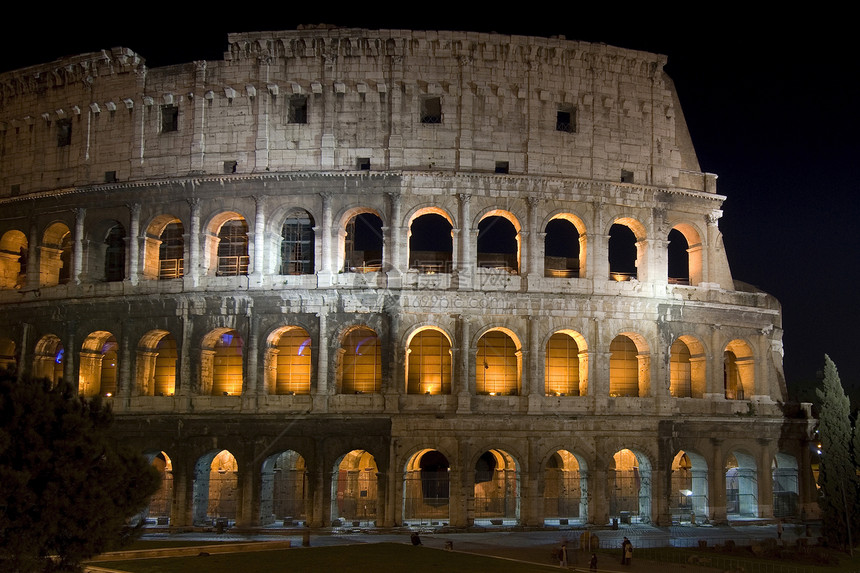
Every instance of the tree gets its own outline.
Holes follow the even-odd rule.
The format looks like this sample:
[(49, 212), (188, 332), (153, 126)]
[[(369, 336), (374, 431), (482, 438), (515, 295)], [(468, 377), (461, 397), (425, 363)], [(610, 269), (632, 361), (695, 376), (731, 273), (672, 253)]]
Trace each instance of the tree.
[(62, 382), (52, 389), (48, 380), (16, 379), (6, 373), (0, 377), (0, 570), (24, 573), (31, 571), (79, 571), (81, 561), (101, 552), (116, 548), (133, 538), (136, 528), (128, 521), (143, 509), (160, 485), (158, 474), (141, 455), (111, 440), (110, 429), (113, 417), (109, 408), (99, 399), (88, 400), (78, 397), (71, 386)]
[(819, 483), (820, 487), (819, 504), (823, 519), (823, 533), (828, 542), (836, 546), (852, 548), (852, 540), (856, 538), (858, 520), (855, 505), (859, 486), (856, 473), (854, 445), (857, 440), (851, 426), (849, 400), (844, 391), (835, 365), (828, 356), (825, 356), (824, 374), (821, 386), (817, 391), (820, 404), (818, 432), (821, 445), (821, 455), (819, 469)]

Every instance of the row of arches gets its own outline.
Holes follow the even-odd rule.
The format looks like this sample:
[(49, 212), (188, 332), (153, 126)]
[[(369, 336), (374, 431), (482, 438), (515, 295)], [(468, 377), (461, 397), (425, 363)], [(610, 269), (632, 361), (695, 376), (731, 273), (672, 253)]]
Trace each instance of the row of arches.
[[(400, 522), (407, 525), (451, 525), (453, 503), (466, 503), (469, 521), (483, 525), (513, 525), (521, 523), (524, 482), (528, 477), (519, 461), (505, 449), (490, 449), (482, 453), (461, 479), (464, 468), (453, 467), (445, 453), (431, 447), (420, 449), (408, 458), (397, 479), (400, 491), (397, 511)], [(382, 520), (381, 507), (384, 475), (371, 452), (356, 449), (339, 456), (326, 472), (328, 483), (314, 484), (313, 469), (298, 451), (286, 450), (267, 456), (254, 473), (259, 482), (259, 514), (253, 517), (259, 525), (306, 525), (312, 518), (315, 487), (330, 487), (329, 508), (326, 517), (334, 525), (372, 526)], [(723, 468), (709, 468), (705, 456), (693, 451), (678, 450), (668, 469), (667, 508), (674, 522), (702, 521), (713, 517), (710, 482), (719, 470), (725, 482), (724, 500), (727, 519), (748, 519), (761, 517), (760, 502), (772, 505), (774, 517), (793, 517), (799, 512), (799, 484), (797, 459), (786, 453), (775, 454), (768, 472), (757, 466), (755, 456), (740, 448), (727, 454)], [(595, 502), (597, 487), (585, 457), (569, 449), (554, 450), (541, 466), (538, 478), (538, 512), (547, 526), (596, 522), (589, 512)], [(616, 451), (606, 463), (604, 491), (607, 520), (649, 523), (654, 516), (656, 468), (643, 452), (624, 448)], [(214, 449), (196, 460), (193, 471), (193, 522), (198, 525), (222, 520), (230, 522), (238, 519), (240, 466), (231, 451)], [(146, 514), (150, 524), (169, 524), (174, 492), (172, 461), (164, 451), (151, 454), (152, 464), (162, 474), (162, 487), (153, 497)], [(771, 479), (772, 500), (759, 500), (759, 479)]]
[[(199, 237), (194, 237), (180, 218), (165, 213), (152, 219), (139, 237), (133, 236), (122, 222), (108, 218), (82, 229), (80, 275), (83, 280), (114, 282), (129, 278), (132, 273), (145, 279), (172, 279), (184, 277), (191, 257), (190, 249), (198, 244), (204, 274), (215, 276), (241, 276), (253, 271), (251, 230), (245, 216), (235, 211), (224, 211), (210, 218)], [(76, 247), (72, 230), (63, 222), (53, 222), (40, 234), (38, 244), (32, 245), (23, 231), (14, 228), (0, 236), (0, 289), (20, 289), (37, 280), (40, 287), (69, 283), (72, 277), (73, 252)], [(427, 274), (452, 273), (456, 261), (454, 218), (443, 209), (433, 207), (416, 210), (407, 225), (408, 269)], [(381, 212), (367, 208), (353, 208), (343, 215), (336, 238), (336, 270), (343, 272), (369, 272), (382, 270), (386, 231)], [(522, 224), (509, 210), (492, 209), (478, 219), (474, 263), (476, 267), (516, 274), (522, 273)], [(318, 236), (323, 231), (308, 211), (296, 208), (286, 213), (280, 228), (277, 260), (265, 261), (262, 272), (283, 275), (307, 275), (320, 271)], [(585, 277), (588, 236), (582, 219), (568, 212), (553, 215), (542, 228), (544, 276), (559, 278)], [(634, 218), (619, 218), (608, 228), (609, 280), (621, 281), (635, 279), (645, 256), (646, 228)], [(701, 280), (701, 234), (690, 224), (678, 224), (660, 241), (667, 242), (668, 282), (679, 284), (698, 284)], [(140, 256), (130, 254), (140, 248)], [(34, 276), (28, 279), (28, 269)]]
[[(319, 351), (306, 328), (290, 324), (273, 330), (266, 338), (263, 371), (265, 393), (301, 395), (314, 393), (314, 353)], [(415, 329), (406, 339), (403, 357), (403, 391), (407, 394), (451, 394), (456, 371), (452, 336), (440, 328), (426, 326)], [(523, 393), (523, 355), (521, 339), (507, 327), (489, 327), (478, 339), (475, 347), (474, 393), (502, 397)], [(343, 330), (335, 358), (336, 392), (350, 394), (382, 392), (384, 355), (382, 340), (375, 330), (365, 325), (354, 325)], [(237, 329), (215, 328), (202, 337), (199, 348), (200, 393), (208, 395), (240, 396), (246, 386), (246, 344)], [(561, 330), (549, 335), (544, 348), (543, 389), (546, 396), (584, 396), (589, 394), (589, 348), (583, 335), (573, 330)], [(175, 337), (168, 331), (158, 329), (147, 332), (137, 343), (134, 371), (134, 394), (146, 396), (171, 396), (177, 391), (179, 348)], [(651, 385), (650, 350), (643, 336), (633, 332), (623, 332), (610, 341), (608, 357), (609, 395), (613, 397), (639, 397), (652, 395)], [(86, 396), (111, 396), (117, 392), (119, 343), (111, 331), (91, 332), (81, 344), (79, 366), (79, 392)], [(669, 395), (679, 398), (702, 398), (707, 393), (706, 380), (707, 359), (704, 347), (696, 337), (685, 335), (676, 339), (669, 349)], [(726, 399), (745, 399), (755, 394), (755, 363), (750, 345), (741, 339), (731, 340), (723, 350), (723, 392)], [(65, 348), (57, 335), (48, 334), (36, 341), (32, 374), (57, 381), (64, 376)], [(14, 367), (18, 364), (13, 340), (0, 337), (0, 367)]]

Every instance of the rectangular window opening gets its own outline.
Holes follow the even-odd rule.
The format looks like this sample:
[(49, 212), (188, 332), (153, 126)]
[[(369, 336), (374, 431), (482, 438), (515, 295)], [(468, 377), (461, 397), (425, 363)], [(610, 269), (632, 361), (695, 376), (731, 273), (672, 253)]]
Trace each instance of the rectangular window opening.
[(237, 161), (223, 161), (223, 173), (228, 174), (233, 174), (237, 172)]
[(104, 179), (105, 183), (112, 183), (117, 182), (117, 178), (116, 171), (105, 171), (104, 174)]
[(428, 124), (437, 124), (442, 122), (441, 99), (440, 97), (425, 97), (421, 99), (421, 123)]
[(61, 119), (56, 122), (57, 134), (57, 146), (62, 147), (69, 146), (71, 143), (72, 124), (70, 119)]
[(560, 105), (557, 111), (556, 130), (558, 131), (570, 133), (576, 133), (576, 108), (570, 105)]
[(370, 171), (370, 158), (357, 158), (357, 170), (364, 171)]
[(495, 161), (495, 174), (505, 174), (509, 173), (509, 161)]
[(288, 117), (287, 119), (288, 123), (305, 124), (307, 123), (308, 111), (307, 96), (303, 95), (291, 95), (289, 102)]
[(162, 133), (165, 133), (178, 131), (178, 107), (174, 105), (163, 105), (161, 108), (161, 129)]
[(634, 181), (634, 175), (632, 171), (624, 170), (622, 168), (621, 173), (621, 182), (624, 183), (633, 183)]

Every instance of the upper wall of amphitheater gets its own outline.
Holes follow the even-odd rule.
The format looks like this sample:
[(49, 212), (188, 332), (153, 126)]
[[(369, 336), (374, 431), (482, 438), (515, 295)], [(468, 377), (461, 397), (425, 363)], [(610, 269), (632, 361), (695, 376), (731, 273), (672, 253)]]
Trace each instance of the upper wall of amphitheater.
[(666, 56), (563, 39), (452, 32), (334, 29), (231, 34), (223, 60), (194, 62), (149, 69), (141, 56), (125, 47), (74, 56), (0, 75), (0, 197), (99, 183), (137, 181), (202, 174), (371, 170), (423, 170), (568, 177), (715, 192), (715, 176), (701, 173), (672, 82), (663, 71)]

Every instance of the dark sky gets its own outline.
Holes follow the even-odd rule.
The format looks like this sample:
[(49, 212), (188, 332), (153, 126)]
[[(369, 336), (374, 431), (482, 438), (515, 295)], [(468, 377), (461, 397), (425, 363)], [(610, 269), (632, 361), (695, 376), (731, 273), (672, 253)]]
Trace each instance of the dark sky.
[(663, 13), (654, 8), (631, 11), (614, 2), (606, 12), (581, 10), (576, 4), (533, 4), (540, 13), (528, 14), (520, 3), (515, 12), (498, 4), (476, 4), (475, 15), (459, 15), (447, 5), (432, 3), (417, 4), (415, 16), (384, 10), (384, 4), (340, 6), (321, 2), (321, 8), (270, 8), (254, 3), (254, 17), (241, 15), (241, 6), (194, 5), (193, 19), (177, 5), (136, 5), (124, 15), (113, 5), (80, 5), (81, 13), (31, 14), (21, 7), (8, 14), (0, 42), (0, 72), (62, 57), (121, 45), (142, 54), (150, 67), (222, 57), (228, 32), (295, 28), (299, 24), (323, 22), (352, 27), (463, 30), (548, 36), (552, 35), (661, 53), (669, 57), (666, 70), (674, 79), (702, 169), (719, 175), (718, 192), (728, 196), (720, 224), (734, 278), (755, 285), (775, 295), (782, 302), (785, 333), (785, 369), (790, 385), (813, 380), (826, 352), (835, 360), (845, 386), (860, 384), (860, 351), (853, 348), (853, 325), (860, 324), (856, 293), (860, 284), (860, 246), (855, 221), (860, 213), (856, 169), (860, 168), (860, 79), (859, 50), (852, 44), (856, 33), (847, 14), (809, 12), (796, 17), (770, 12), (758, 16), (742, 13), (726, 14), (696, 6), (696, 14)]

